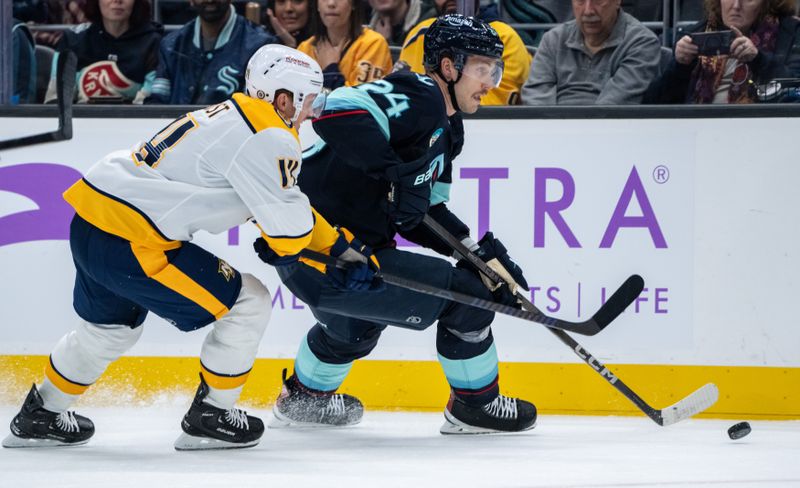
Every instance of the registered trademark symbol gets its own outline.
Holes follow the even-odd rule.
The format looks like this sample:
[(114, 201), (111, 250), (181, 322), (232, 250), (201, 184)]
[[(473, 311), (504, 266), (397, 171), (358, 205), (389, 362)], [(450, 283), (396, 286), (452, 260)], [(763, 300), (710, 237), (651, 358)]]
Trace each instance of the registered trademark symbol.
[(670, 174), (669, 169), (663, 165), (659, 165), (655, 167), (652, 174), (654, 181), (659, 184), (663, 184), (667, 182), (670, 178)]

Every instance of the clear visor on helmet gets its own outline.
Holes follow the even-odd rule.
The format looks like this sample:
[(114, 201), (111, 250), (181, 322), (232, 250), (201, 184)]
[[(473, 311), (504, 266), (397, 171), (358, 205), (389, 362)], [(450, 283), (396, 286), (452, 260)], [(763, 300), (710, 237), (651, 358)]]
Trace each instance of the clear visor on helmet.
[(504, 66), (503, 60), (484, 56), (472, 55), (468, 57), (462, 71), (462, 75), (475, 79), (486, 85), (493, 87), (498, 87), (502, 78)]
[(305, 118), (315, 118), (319, 117), (324, 109), (327, 96), (327, 94), (323, 92), (317, 94), (312, 94), (305, 97), (303, 104), (299, 107), (295, 104), (295, 115), (292, 119), (292, 122), (296, 122), (302, 112)]
[(316, 95), (312, 101), (311, 104), (310, 118), (318, 118), (322, 113), (325, 107), (326, 102), (327, 98), (327, 93), (323, 91)]

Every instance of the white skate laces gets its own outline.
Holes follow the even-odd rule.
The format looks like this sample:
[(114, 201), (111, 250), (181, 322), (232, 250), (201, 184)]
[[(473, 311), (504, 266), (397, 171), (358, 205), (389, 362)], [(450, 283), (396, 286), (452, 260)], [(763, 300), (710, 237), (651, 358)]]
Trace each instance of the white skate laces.
[(323, 415), (341, 416), (345, 414), (345, 406), (344, 397), (339, 394), (334, 394), (323, 411)]
[(508, 419), (513, 419), (517, 418), (517, 402), (516, 398), (509, 398), (499, 394), (498, 397), (493, 401), (482, 408), (486, 413), (497, 418)]
[(233, 408), (235, 409), (230, 409), (225, 412), (225, 420), (230, 424), (236, 428), (249, 430), (249, 425), (247, 417), (246, 412), (242, 410)]
[(59, 414), (56, 418), (56, 426), (61, 430), (65, 432), (76, 432), (80, 431), (79, 425), (72, 411), (66, 411)]

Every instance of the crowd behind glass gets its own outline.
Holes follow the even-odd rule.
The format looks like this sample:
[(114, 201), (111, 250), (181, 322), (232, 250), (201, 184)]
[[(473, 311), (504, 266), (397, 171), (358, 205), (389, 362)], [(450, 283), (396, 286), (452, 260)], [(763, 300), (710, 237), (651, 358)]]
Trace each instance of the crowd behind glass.
[[(277, 43), (296, 48), (317, 60), (323, 69), (326, 90), (377, 80), (394, 70), (408, 69), (422, 73), (422, 49), (425, 32), (436, 16), (456, 11), (456, 0), (153, 0), (65, 0), (13, 0), (13, 40), (14, 68), (12, 103), (49, 103), (56, 99), (54, 68), (59, 55), (69, 49), (78, 59), (75, 100), (80, 103), (209, 104), (222, 101), (243, 88), (245, 66), (251, 54), (264, 44)], [(654, 27), (662, 19), (661, 0), (482, 0), (473, 14), (491, 23), (504, 42), (502, 82), (484, 97), (483, 105), (689, 104), (791, 102), (800, 97), (800, 41), (796, 0), (678, 0), (681, 19), (675, 32)], [(529, 24), (543, 24), (544, 28), (531, 28)]]

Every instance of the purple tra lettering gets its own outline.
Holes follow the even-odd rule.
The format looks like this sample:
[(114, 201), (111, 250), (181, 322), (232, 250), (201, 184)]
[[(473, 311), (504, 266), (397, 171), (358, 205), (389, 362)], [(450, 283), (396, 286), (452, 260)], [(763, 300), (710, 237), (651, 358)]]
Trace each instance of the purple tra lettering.
[[(561, 168), (536, 168), (534, 174), (534, 248), (545, 248), (545, 222), (548, 217), (570, 248), (581, 248), (582, 246), (561, 213), (572, 205), (576, 192), (575, 181), (569, 172)], [(633, 166), (624, 186), (599, 246), (601, 248), (611, 248), (619, 230), (623, 228), (647, 228), (655, 247), (660, 249), (668, 247), (659, 223), (635, 166)], [(460, 174), (461, 179), (478, 179), (478, 229), (477, 236), (481, 236), (490, 229), (491, 186), (492, 180), (509, 178), (509, 167), (475, 167), (461, 169)], [(551, 202), (547, 198), (547, 180), (559, 181), (562, 189), (562, 197)], [(627, 216), (626, 212), (635, 197), (644, 215), (638, 216)], [(408, 242), (398, 236), (398, 246), (414, 246)]]
[(31, 241), (48, 240), (65, 240), (69, 238), (69, 225), (75, 210), (62, 199), (62, 193), (70, 186), (82, 177), (81, 173), (68, 166), (49, 163), (28, 163), (11, 166), (0, 167), (0, 190), (18, 194), (32, 200), (39, 208), (24, 211), (0, 217), (0, 246)]

